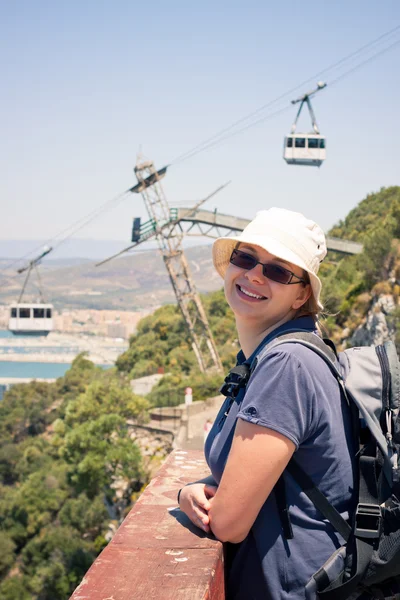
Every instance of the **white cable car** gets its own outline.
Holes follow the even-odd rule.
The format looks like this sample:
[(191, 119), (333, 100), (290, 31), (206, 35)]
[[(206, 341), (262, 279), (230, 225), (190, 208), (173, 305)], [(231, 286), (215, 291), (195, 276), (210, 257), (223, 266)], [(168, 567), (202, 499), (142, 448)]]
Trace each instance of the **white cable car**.
[[(310, 97), (320, 90), (326, 87), (326, 83), (318, 82), (317, 89), (312, 91), (297, 99), (292, 101), (293, 104), (300, 102), (300, 106), (295, 120), (291, 128), (291, 132), (284, 140), (284, 151), (283, 156), (288, 164), (306, 166), (316, 166), (320, 167), (322, 163), (326, 158), (326, 138), (320, 134), (320, 133), (311, 104)], [(308, 106), (313, 128), (313, 132), (309, 133), (296, 133), (297, 124), (304, 102)]]
[(15, 334), (28, 335), (47, 335), (53, 328), (53, 305), (42, 303), (15, 303), (10, 306), (9, 330)]
[[(53, 328), (53, 304), (45, 303), (39, 273), (36, 267), (42, 258), (49, 253), (53, 249), (46, 247), (40, 256), (33, 260), (25, 267), (18, 270), (18, 274), (28, 270), (25, 280), (18, 302), (11, 305), (8, 329), (15, 334), (28, 335), (47, 335)], [(33, 268), (35, 268), (39, 284), (40, 302), (32, 303), (26, 303), (22, 302), (25, 289), (30, 275)]]

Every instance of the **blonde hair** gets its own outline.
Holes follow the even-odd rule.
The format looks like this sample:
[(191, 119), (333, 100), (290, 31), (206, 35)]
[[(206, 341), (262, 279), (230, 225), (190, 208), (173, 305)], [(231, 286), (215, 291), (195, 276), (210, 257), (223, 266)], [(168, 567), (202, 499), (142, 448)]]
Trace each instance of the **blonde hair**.
[[(296, 316), (300, 317), (301, 316), (311, 316), (314, 320), (318, 331), (320, 332), (320, 328), (318, 324), (320, 317), (320, 311), (311, 289), (311, 294), (304, 304), (299, 308)], [(311, 286), (308, 274), (306, 271), (303, 271), (303, 276), (306, 282), (306, 283), (302, 285), (309, 285)]]

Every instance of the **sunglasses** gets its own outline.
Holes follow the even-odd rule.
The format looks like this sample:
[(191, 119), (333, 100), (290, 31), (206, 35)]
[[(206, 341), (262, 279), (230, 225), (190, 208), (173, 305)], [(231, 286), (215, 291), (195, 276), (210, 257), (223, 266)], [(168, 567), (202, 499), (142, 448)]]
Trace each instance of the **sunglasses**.
[[(271, 263), (262, 263), (250, 254), (236, 249), (234, 249), (230, 258), (230, 263), (237, 267), (247, 270), (251, 270), (258, 264), (262, 265), (262, 272), (265, 277), (273, 281), (286, 285), (302, 283), (307, 284), (308, 282), (304, 279), (296, 275), (291, 271), (277, 264)], [(292, 280), (296, 277), (296, 281)]]

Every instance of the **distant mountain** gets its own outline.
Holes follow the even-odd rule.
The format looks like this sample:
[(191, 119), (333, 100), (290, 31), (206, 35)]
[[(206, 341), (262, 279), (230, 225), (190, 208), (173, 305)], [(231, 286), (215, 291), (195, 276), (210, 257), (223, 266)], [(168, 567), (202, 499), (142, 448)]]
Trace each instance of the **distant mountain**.
[[(123, 240), (99, 240), (80, 238), (71, 238), (62, 243), (45, 259), (45, 263), (61, 264), (61, 261), (79, 259), (100, 260), (117, 253), (128, 246), (130, 243), (129, 239)], [(26, 256), (26, 260), (35, 256), (39, 254), (44, 246), (52, 245), (46, 240), (0, 240), (0, 259), (16, 260)], [(185, 247), (191, 247), (198, 246), (200, 242), (198, 238), (185, 239)], [(140, 247), (140, 252), (157, 248), (156, 242), (148, 242)]]
[[(57, 248), (53, 252), (48, 260), (54, 260), (80, 258), (84, 258), (97, 260), (116, 253), (128, 245), (129, 241), (98, 240), (74, 238), (65, 241)], [(22, 257), (33, 252), (40, 253), (42, 247), (49, 244), (46, 240), (0, 240), (0, 257), (5, 258), (14, 259)]]
[[(40, 267), (41, 278), (47, 299), (55, 304), (56, 308), (80, 308), (138, 310), (174, 301), (174, 295), (170, 281), (160, 253), (157, 249), (129, 254), (113, 260), (100, 267), (96, 267), (96, 260), (70, 258), (50, 260), (45, 260)], [(222, 281), (213, 268), (210, 245), (189, 248), (185, 250), (196, 286), (202, 292), (214, 291), (222, 286)], [(6, 279), (0, 289), (0, 302), (6, 304), (15, 300), (23, 284), (24, 274), (16, 275), (14, 266), (12, 270), (6, 270)], [(27, 299), (32, 300), (37, 297), (36, 278), (32, 274), (32, 281), (27, 288)], [(0, 271), (10, 264), (10, 259), (0, 259)], [(101, 257), (109, 256), (110, 252), (104, 252)]]

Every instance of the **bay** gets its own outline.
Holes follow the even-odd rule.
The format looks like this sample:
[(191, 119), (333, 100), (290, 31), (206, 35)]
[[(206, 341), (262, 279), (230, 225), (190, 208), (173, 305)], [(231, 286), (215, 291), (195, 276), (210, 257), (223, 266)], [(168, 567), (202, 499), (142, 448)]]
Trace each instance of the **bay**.
[(13, 338), (14, 336), (15, 335), (11, 332), (7, 330), (0, 330), (0, 338)]
[[(67, 370), (71, 367), (71, 363), (26, 361), (14, 361), (0, 360), (0, 378), (5, 378), (16, 379), (20, 378), (33, 379), (55, 379), (64, 375)], [(38, 346), (37, 348), (31, 345), (26, 347), (11, 347), (12, 351), (21, 354), (26, 354), (45, 351), (49, 354), (56, 354), (71, 353), (72, 349), (71, 346)], [(26, 337), (32, 340), (32, 336), (16, 336), (11, 332), (7, 330), (0, 330), (0, 338), (5, 339), (17, 338), (20, 339)], [(113, 365), (97, 365), (105, 369)], [(8, 347), (3, 344), (2, 349), (6, 351)], [(79, 354), (79, 347), (76, 347), (76, 354)], [(8, 352), (4, 352), (2, 356), (6, 357)]]
[[(36, 362), (30, 362), (0, 361), (0, 378), (8, 378), (55, 379), (64, 375), (67, 370), (71, 367), (71, 364), (66, 363)], [(110, 368), (114, 365), (97, 365), (104, 369)]]
[(27, 378), (50, 379), (54, 379), (63, 376), (70, 367), (71, 365), (67, 363), (51, 363), (47, 362), (43, 363), (39, 362), (30, 362), (0, 361), (0, 378)]

